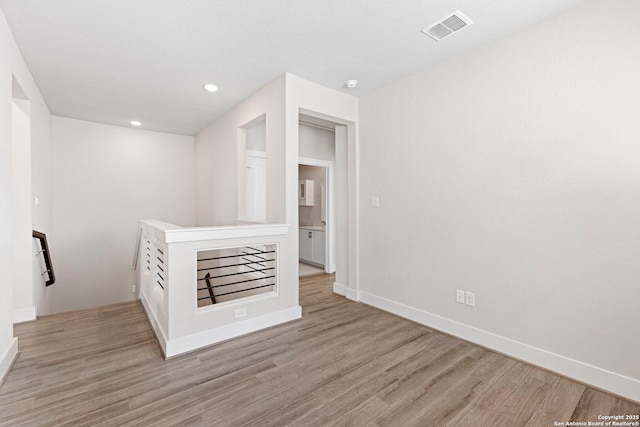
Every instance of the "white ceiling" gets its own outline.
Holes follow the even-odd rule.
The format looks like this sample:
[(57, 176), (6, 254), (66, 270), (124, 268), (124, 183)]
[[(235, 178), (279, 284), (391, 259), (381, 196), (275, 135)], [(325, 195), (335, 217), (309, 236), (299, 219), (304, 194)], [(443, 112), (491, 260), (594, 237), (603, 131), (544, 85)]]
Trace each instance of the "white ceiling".
[[(283, 73), (288, 72), (332, 88), (360, 96), (423, 69), (437, 62), (527, 26), (579, 4), (582, 0), (195, 0), (0, 0), (0, 4), (26, 62), (52, 113), (61, 116), (125, 126), (133, 119), (141, 120), (145, 129), (193, 135), (259, 88)], [(437, 43), (419, 31), (458, 9), (475, 23)], [(201, 86), (208, 81), (217, 84), (221, 90), (212, 94), (204, 91)], [(356, 78), (361, 84), (354, 90), (345, 89), (344, 81)]]

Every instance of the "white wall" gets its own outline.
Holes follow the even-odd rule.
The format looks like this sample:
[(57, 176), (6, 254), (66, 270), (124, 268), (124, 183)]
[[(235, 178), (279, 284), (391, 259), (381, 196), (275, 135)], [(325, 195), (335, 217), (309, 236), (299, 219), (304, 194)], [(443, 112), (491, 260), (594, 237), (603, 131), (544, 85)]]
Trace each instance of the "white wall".
[[(17, 210), (30, 214), (30, 205), (15, 205), (11, 195), (13, 190), (12, 177), (12, 104), (14, 78), (19, 84), (24, 96), (30, 103), (30, 116), (31, 152), (39, 154), (41, 150), (51, 144), (48, 129), (50, 125), (50, 114), (16, 46), (4, 16), (0, 10), (0, 212), (0, 379), (4, 376), (17, 350), (17, 341), (13, 336), (13, 317), (14, 313), (13, 298), (14, 275), (13, 256), (14, 240), (12, 231), (13, 211)], [(51, 216), (45, 204), (38, 218), (44, 222)], [(44, 193), (45, 189), (42, 194), (45, 199), (49, 201), (49, 195)], [(35, 185), (35, 181), (32, 177), (32, 185)], [(29, 193), (28, 188), (23, 189)]]
[(335, 161), (335, 132), (301, 123), (299, 125), (299, 156), (301, 157), (332, 161)]
[(0, 107), (0, 238), (0, 380), (4, 376), (17, 351), (17, 343), (13, 337), (13, 274), (12, 263), (13, 241), (11, 229), (12, 225), (12, 206), (11, 202), (12, 186), (12, 148), (11, 135), (12, 121), (11, 116), (12, 80), (11, 76), (12, 68), (11, 59), (16, 56), (14, 52), (13, 40), (3, 15), (0, 15), (0, 97), (1, 101)]
[[(50, 314), (51, 294), (45, 284), (46, 278), (41, 274), (45, 269), (42, 256), (34, 256), (40, 249), (39, 242), (32, 238), (32, 230), (37, 230), (45, 233), (51, 230), (51, 171), (50, 167), (51, 139), (50, 135), (51, 123), (49, 111), (37, 93), (33, 102), (15, 75), (12, 79), (12, 179), (13, 192), (12, 196), (13, 216), (13, 277), (14, 323), (35, 320), (37, 315)], [(35, 194), (39, 194), (37, 206), (34, 199)]]
[(184, 226), (193, 226), (195, 222), (195, 142), (193, 137), (106, 125), (54, 116), (52, 121), (53, 155), (53, 233), (49, 242), (57, 279), (53, 292), (52, 311), (57, 312), (73, 310), (130, 300), (136, 295), (130, 290), (136, 279), (132, 267), (139, 219), (153, 218)]
[[(286, 74), (287, 89), (286, 114), (286, 140), (292, 142), (287, 147), (287, 176), (296, 177), (299, 153), (300, 114), (317, 118), (338, 124), (335, 133), (335, 236), (336, 280), (333, 290), (354, 299), (358, 280), (357, 274), (358, 256), (358, 225), (356, 221), (358, 209), (358, 98), (322, 86), (290, 74)], [(287, 179), (287, 194), (291, 196), (293, 203), (287, 205), (287, 218), (294, 218), (295, 222), (290, 222), (297, 228), (298, 222), (297, 189), (298, 179)]]
[[(640, 121), (638, 117), (640, 94), (640, 2), (629, 0), (596, 0), (525, 30), (389, 86), (361, 99), (361, 264), (361, 299), (640, 401), (640, 286), (640, 197)], [(455, 288), (476, 292), (476, 308), (455, 303)], [(372, 196), (380, 196), (381, 208), (370, 208), (366, 202)]]
[(284, 157), (284, 77), (280, 77), (261, 89), (196, 135), (197, 165), (197, 225), (234, 225), (239, 218), (238, 209), (238, 139), (239, 129), (255, 119), (266, 114), (265, 123), (250, 129), (249, 140), (260, 139), (262, 134), (266, 135), (267, 167), (267, 223), (281, 223), (285, 221), (284, 206), (284, 170), (282, 166)]
[[(297, 224), (297, 211), (294, 219), (285, 208), (294, 203), (297, 208), (297, 194), (285, 194), (287, 178), (296, 179), (297, 172), (293, 175), (287, 174), (286, 159), (291, 143), (285, 139), (285, 75), (277, 78), (253, 94), (198, 134), (196, 140), (198, 180), (197, 187), (197, 222), (199, 226), (235, 225), (239, 218), (238, 193), (239, 178), (244, 176), (244, 161), (239, 156), (238, 141), (239, 129), (256, 118), (265, 116), (266, 154), (266, 223), (271, 224)], [(248, 310), (247, 320), (254, 319), (261, 315), (299, 307), (297, 265), (297, 228), (292, 226), (282, 239), (279, 251), (278, 278), (278, 296), (258, 302), (255, 309)]]
[(258, 122), (251, 126), (246, 129), (246, 149), (254, 151), (265, 152), (266, 150), (266, 120), (259, 120)]
[[(30, 201), (32, 221), (32, 229), (45, 233), (49, 238), (52, 232), (52, 180), (51, 165), (52, 161), (51, 116), (45, 104), (37, 100), (31, 102), (31, 194)], [(37, 260), (34, 256), (33, 276), (32, 280), (33, 286), (33, 296), (38, 315), (44, 315), (52, 313), (52, 287), (45, 287), (46, 278), (39, 273), (45, 270), (41, 255)], [(39, 248), (38, 240), (32, 239), (32, 243)], [(35, 202), (36, 196), (38, 200), (37, 206)]]
[[(353, 128), (357, 119), (357, 99), (288, 74), (284, 74), (259, 90), (201, 132), (196, 137), (198, 178), (197, 215), (197, 225), (234, 225), (238, 217), (238, 179), (239, 175), (238, 140), (238, 128), (265, 114), (266, 120), (267, 175), (267, 224), (284, 223), (290, 225), (287, 235), (282, 239), (279, 256), (279, 293), (277, 298), (264, 302), (260, 309), (270, 312), (298, 307), (298, 200), (297, 196), (298, 170), (298, 119), (300, 110), (305, 108), (323, 115), (325, 119), (336, 118)], [(256, 316), (249, 312), (249, 320)]]
[(13, 218), (12, 232), (13, 236), (13, 279), (14, 321), (35, 320), (35, 310), (33, 294), (32, 271), (33, 261), (32, 222), (30, 201), (31, 197), (31, 167), (30, 102), (26, 99), (13, 99), (12, 104), (12, 183), (13, 189), (12, 196)]

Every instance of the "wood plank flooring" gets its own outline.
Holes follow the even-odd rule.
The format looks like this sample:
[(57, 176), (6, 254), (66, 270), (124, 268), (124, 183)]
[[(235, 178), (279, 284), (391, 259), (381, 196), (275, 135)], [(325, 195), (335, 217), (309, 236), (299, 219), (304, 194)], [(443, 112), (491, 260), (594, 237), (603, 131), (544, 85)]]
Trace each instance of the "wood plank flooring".
[(0, 389), (0, 425), (5, 426), (440, 426), (553, 426), (555, 421), (598, 421), (598, 415), (640, 414), (639, 406), (362, 304), (352, 302), (331, 293), (332, 275), (323, 275), (301, 279), (302, 319), (165, 361), (156, 342), (141, 305), (137, 302), (45, 317), (35, 322), (15, 326), (21, 354)]

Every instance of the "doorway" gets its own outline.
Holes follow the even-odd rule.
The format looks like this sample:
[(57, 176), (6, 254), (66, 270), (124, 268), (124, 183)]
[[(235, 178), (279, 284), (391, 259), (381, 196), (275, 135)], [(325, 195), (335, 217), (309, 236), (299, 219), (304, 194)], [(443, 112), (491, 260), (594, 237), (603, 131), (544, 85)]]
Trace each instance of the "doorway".
[(333, 259), (333, 205), (332, 201), (333, 187), (333, 163), (326, 161), (320, 161), (316, 159), (300, 158), (298, 167), (299, 177), (299, 277), (323, 273), (333, 273), (335, 269), (335, 263)]
[[(331, 241), (327, 243), (330, 270), (334, 275), (333, 291), (355, 301), (359, 300), (358, 285), (358, 257), (357, 244), (358, 238), (357, 221), (358, 201), (357, 174), (357, 127), (356, 123), (335, 115), (330, 115), (306, 108), (298, 108), (298, 156), (304, 163), (308, 159), (312, 165), (318, 162), (328, 162), (333, 179), (327, 179), (327, 203), (328, 207), (327, 236)], [(307, 138), (304, 134), (312, 128), (328, 131), (315, 134), (324, 135), (321, 139)]]
[(335, 182), (334, 171), (335, 149), (335, 124), (327, 121), (300, 114), (299, 121), (298, 202), (299, 244), (299, 276), (335, 272), (335, 218), (334, 214), (335, 198), (334, 190)]

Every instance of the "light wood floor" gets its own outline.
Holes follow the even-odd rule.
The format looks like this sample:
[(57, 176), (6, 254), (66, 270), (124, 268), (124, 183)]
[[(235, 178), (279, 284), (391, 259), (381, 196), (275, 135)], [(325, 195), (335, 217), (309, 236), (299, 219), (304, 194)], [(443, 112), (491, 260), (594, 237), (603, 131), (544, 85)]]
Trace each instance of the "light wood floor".
[(164, 425), (347, 426), (553, 426), (555, 421), (597, 421), (597, 415), (640, 413), (639, 406), (361, 304), (352, 302), (331, 293), (332, 276), (316, 276), (301, 280), (302, 319), (169, 360), (164, 361), (140, 303), (126, 303), (93, 310), (49, 316), (32, 323), (17, 325), (15, 331), (19, 339), (20, 355), (0, 389), (0, 426)]
[(308, 264), (301, 262), (299, 262), (299, 277), (303, 277), (320, 274), (324, 274), (324, 270), (321, 268)]

